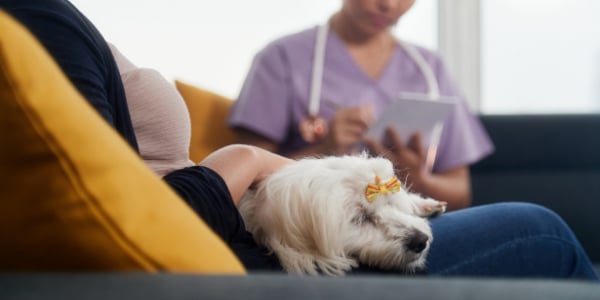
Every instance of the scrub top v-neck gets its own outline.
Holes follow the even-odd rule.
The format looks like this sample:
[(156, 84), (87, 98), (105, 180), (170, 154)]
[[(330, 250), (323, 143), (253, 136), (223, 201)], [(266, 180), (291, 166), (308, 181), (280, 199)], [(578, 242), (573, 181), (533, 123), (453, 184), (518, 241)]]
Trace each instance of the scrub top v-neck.
[[(298, 133), (298, 124), (308, 116), (308, 110), (315, 42), (318, 26), (283, 37), (272, 42), (256, 55), (238, 98), (230, 114), (229, 125), (235, 128), (244, 128), (271, 140), (279, 145), (279, 152), (283, 154), (294, 152), (308, 145)], [(339, 37), (330, 31), (326, 40), (326, 49), (323, 70), (319, 115), (327, 120), (331, 119), (336, 109), (340, 107), (350, 107), (373, 102), (376, 116), (381, 113), (392, 100), (394, 96), (403, 93), (416, 93), (423, 94), (428, 92), (427, 82), (417, 65), (402, 48), (397, 46), (387, 68), (376, 81), (366, 75), (355, 62)], [(446, 121), (438, 149), (434, 170), (444, 170), (474, 162), (491, 152), (493, 147), (479, 120), (466, 107), (438, 56), (423, 48), (415, 47), (432, 69), (438, 82), (440, 95), (459, 98), (455, 109)]]

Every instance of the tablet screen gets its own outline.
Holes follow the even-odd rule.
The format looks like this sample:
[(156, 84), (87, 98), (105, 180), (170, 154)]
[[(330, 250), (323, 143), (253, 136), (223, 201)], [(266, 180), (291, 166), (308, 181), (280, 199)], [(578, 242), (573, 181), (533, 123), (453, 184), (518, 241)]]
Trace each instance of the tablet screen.
[(434, 100), (430, 100), (425, 97), (411, 96), (404, 96), (398, 98), (385, 109), (383, 113), (377, 118), (367, 132), (367, 136), (375, 139), (382, 140), (387, 127), (394, 127), (397, 131), (402, 141), (406, 143), (410, 137), (416, 132), (420, 132), (426, 147), (431, 143), (432, 131), (437, 124), (443, 122), (454, 107), (457, 98), (443, 98)]

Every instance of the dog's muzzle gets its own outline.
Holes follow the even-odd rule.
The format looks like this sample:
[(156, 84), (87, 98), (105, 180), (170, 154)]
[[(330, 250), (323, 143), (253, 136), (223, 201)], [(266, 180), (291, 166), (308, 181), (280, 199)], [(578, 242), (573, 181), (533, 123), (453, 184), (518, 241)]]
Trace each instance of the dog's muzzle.
[(412, 233), (405, 242), (406, 247), (408, 250), (418, 254), (422, 252), (427, 246), (428, 240), (429, 242), (429, 237), (423, 233), (418, 230), (414, 230)]

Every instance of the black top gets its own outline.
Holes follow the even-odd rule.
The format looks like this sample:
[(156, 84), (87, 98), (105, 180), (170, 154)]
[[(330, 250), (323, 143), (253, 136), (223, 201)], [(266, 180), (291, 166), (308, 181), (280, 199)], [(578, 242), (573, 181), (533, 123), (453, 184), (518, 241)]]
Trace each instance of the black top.
[[(107, 43), (92, 23), (69, 2), (65, 0), (0, 0), (0, 6), (27, 27), (45, 47), (77, 89), (127, 141), (133, 147), (137, 150), (137, 144), (130, 117), (123, 85), (118, 68)], [(194, 210), (228, 245), (249, 270), (282, 270), (275, 255), (267, 255), (267, 250), (257, 245), (250, 233), (246, 231), (244, 222), (232, 199), (226, 184), (218, 174), (205, 167), (196, 166), (175, 171), (163, 178)]]
[(125, 93), (118, 68), (108, 45), (95, 26), (69, 2), (64, 0), (0, 0), (0, 8), (4, 9), (32, 32), (56, 61), (62, 70), (79, 91), (94, 107), (127, 141), (137, 151), (137, 144), (127, 105)]
[(283, 270), (276, 256), (268, 254), (268, 250), (258, 245), (254, 240), (251, 234), (246, 230), (244, 222), (234, 202), (224, 181), (217, 173), (206, 167), (198, 166), (175, 171), (165, 176), (164, 179), (202, 218), (228, 245), (248, 270)]

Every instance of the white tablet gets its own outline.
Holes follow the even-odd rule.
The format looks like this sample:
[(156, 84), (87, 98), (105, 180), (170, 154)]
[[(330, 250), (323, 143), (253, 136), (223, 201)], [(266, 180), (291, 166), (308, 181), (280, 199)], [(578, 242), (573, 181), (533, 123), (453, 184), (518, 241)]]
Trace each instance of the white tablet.
[(368, 130), (367, 135), (375, 139), (382, 140), (387, 127), (394, 127), (397, 131), (402, 141), (406, 143), (411, 136), (418, 131), (421, 135), (425, 148), (431, 143), (432, 134), (437, 124), (441, 124), (454, 108), (456, 102), (456, 98), (442, 98), (434, 100), (430, 100), (423, 96), (414, 95), (416, 96), (404, 96), (397, 99), (387, 107), (383, 113), (378, 117)]

